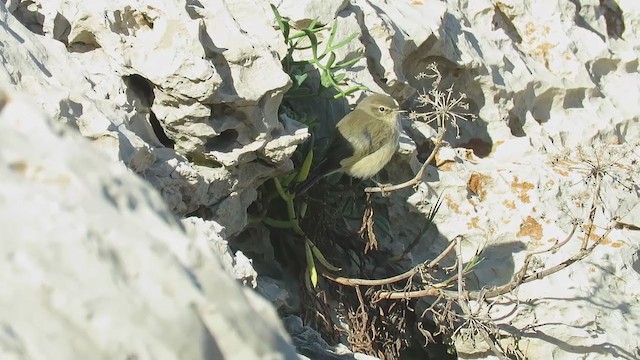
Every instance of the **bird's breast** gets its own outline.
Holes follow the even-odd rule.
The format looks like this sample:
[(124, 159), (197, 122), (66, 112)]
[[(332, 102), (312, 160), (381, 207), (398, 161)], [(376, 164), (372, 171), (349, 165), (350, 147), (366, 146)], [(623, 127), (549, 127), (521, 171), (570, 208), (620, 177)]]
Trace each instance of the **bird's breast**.
[(390, 160), (396, 151), (398, 144), (400, 131), (399, 128), (399, 124), (396, 124), (391, 131), (392, 133), (388, 140), (383, 143), (379, 148), (366, 156), (346, 166), (344, 170), (347, 174), (353, 177), (365, 179), (373, 176), (379, 172)]

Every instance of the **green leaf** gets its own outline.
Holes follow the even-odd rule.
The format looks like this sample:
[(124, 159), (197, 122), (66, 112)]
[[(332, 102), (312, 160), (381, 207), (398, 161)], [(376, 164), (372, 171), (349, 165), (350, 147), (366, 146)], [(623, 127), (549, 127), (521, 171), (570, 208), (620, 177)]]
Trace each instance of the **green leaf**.
[(267, 225), (275, 228), (286, 229), (290, 229), (294, 227), (294, 223), (293, 223), (289, 220), (278, 220), (267, 217), (261, 220)]
[(340, 62), (334, 66), (334, 69), (340, 69), (349, 67), (361, 60), (365, 56), (358, 56), (358, 57)]
[(325, 27), (323, 26), (318, 26), (316, 29), (316, 24), (318, 23), (318, 19), (316, 18), (315, 17), (307, 27), (307, 29), (312, 30), (310, 31), (318, 32), (325, 29)]
[(321, 74), (321, 78), (320, 79), (321, 81), (321, 85), (326, 88), (331, 88), (333, 84), (331, 76), (333, 75), (327, 71), (323, 71)]
[(365, 86), (359, 85), (357, 86), (355, 86), (351, 87), (345, 91), (343, 91), (335, 95), (334, 94), (334, 99), (338, 99), (346, 96), (357, 91), (361, 90), (365, 90), (369, 89)]
[(294, 75), (295, 82), (297, 86), (301, 86), (308, 77), (308, 73), (302, 73), (304, 74)]
[(301, 182), (307, 179), (310, 171), (311, 166), (313, 161), (314, 153), (313, 144), (306, 156), (304, 161), (296, 178), (296, 182)]
[(299, 31), (292, 35), (291, 36), (289, 39), (290, 41), (298, 39), (306, 36), (306, 33), (303, 31)]
[(307, 29), (303, 29), (304, 33), (308, 37), (311, 44), (312, 55), (313, 57), (313, 62), (317, 64), (318, 61), (317, 50), (318, 41), (314, 31)]
[(280, 197), (286, 202), (290, 200), (291, 200), (292, 196), (288, 191), (283, 188), (282, 184), (278, 178), (274, 176), (273, 180), (277, 191)]
[(313, 254), (308, 242), (305, 242), (305, 254), (307, 265), (307, 267), (309, 278), (313, 287), (317, 287), (318, 281), (318, 277), (317, 270), (315, 266)]
[(341, 270), (341, 268), (335, 266), (328, 262), (317, 246), (314, 244), (307, 238), (305, 243), (308, 248), (310, 248), (313, 254), (318, 261), (326, 268), (331, 271), (336, 272)]
[(341, 47), (347, 44), (359, 35), (356, 33), (354, 33), (352, 34), (337, 44), (332, 46), (329, 50), (330, 51), (332, 51)]
[(290, 27), (289, 23), (282, 18), (277, 9), (275, 5), (271, 4), (270, 5), (276, 19), (276, 21), (280, 30), (283, 34), (286, 43), (289, 39)]
[(475, 255), (475, 256), (471, 258), (467, 264), (465, 266), (463, 270), (463, 273), (466, 273), (477, 267), (478, 264), (482, 262), (485, 258), (477, 255)]
[(281, 183), (283, 187), (287, 187), (295, 177), (296, 175), (295, 171), (290, 173), (282, 177)]
[(329, 58), (326, 63), (325, 66), (327, 69), (331, 69), (334, 62), (336, 58), (336, 56), (334, 52), (332, 52), (329, 54)]
[(336, 31), (337, 33), (338, 23), (336, 19), (333, 24), (325, 49), (322, 54), (323, 57), (337, 47), (332, 47), (332, 44), (335, 37)]

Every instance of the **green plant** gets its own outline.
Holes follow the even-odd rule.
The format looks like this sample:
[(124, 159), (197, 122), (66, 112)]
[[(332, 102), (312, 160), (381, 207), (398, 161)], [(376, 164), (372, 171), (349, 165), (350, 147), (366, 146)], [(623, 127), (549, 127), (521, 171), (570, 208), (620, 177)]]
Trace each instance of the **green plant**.
[[(338, 26), (337, 19), (330, 28), (319, 24), (315, 19), (306, 27), (294, 33), (292, 32), (293, 28), (288, 19), (281, 16), (275, 6), (271, 5), (278, 26), (284, 37), (287, 47), (287, 53), (282, 62), (283, 68), (292, 78), (293, 86), (287, 93), (287, 97), (297, 97), (316, 96), (321, 93), (323, 89), (319, 89), (315, 92), (307, 87), (303, 86), (308, 78), (311, 71), (317, 69), (320, 74), (320, 84), (322, 88), (338, 91), (332, 98), (341, 98), (360, 90), (366, 90), (366, 86), (348, 86), (346, 74), (342, 71), (358, 62), (363, 56), (359, 56), (336, 63), (336, 50), (348, 44), (357, 37), (357, 32), (334, 44)], [(294, 51), (311, 50), (311, 57), (304, 60), (294, 61)], [(329, 31), (329, 35), (323, 49), (319, 49), (321, 42), (318, 37), (319, 33)]]
[[(336, 63), (337, 56), (335, 51), (347, 45), (357, 37), (355, 33), (339, 41), (335, 40), (339, 22), (335, 21), (329, 26), (320, 24), (315, 20), (305, 27), (297, 30), (291, 25), (290, 20), (280, 15), (276, 7), (271, 5), (278, 28), (282, 33), (288, 50), (282, 61), (283, 69), (291, 77), (293, 85), (285, 95), (285, 103), (279, 110), (308, 126), (314, 132), (322, 132), (322, 127), (332, 127), (326, 122), (317, 121), (324, 116), (306, 109), (300, 110), (299, 102), (307, 98), (315, 102), (324, 95), (331, 92), (331, 99), (340, 99), (360, 90), (366, 90), (364, 86), (349, 86), (345, 70), (363, 58), (359, 56)], [(288, 231), (290, 235), (304, 240), (308, 285), (317, 286), (318, 280), (317, 261), (330, 271), (339, 271), (338, 267), (331, 265), (303, 229), (300, 223), (307, 211), (307, 202), (295, 199), (295, 193), (289, 189), (307, 178), (314, 159), (321, 161), (325, 144), (314, 136), (310, 142), (298, 148), (294, 156), (298, 165), (294, 171), (273, 179), (259, 189), (259, 213), (253, 216), (253, 221), (260, 221), (271, 228)], [(316, 71), (319, 78), (318, 87), (314, 88), (314, 82), (309, 80)], [(300, 60), (301, 55), (306, 52), (310, 57)]]
[[(303, 162), (299, 169), (281, 177), (273, 178), (273, 188), (262, 186), (263, 200), (262, 208), (265, 210), (258, 216), (257, 220), (261, 221), (268, 226), (277, 229), (284, 229), (293, 231), (293, 233), (304, 240), (305, 248), (305, 255), (308, 277), (306, 277), (309, 286), (317, 287), (318, 282), (318, 272), (316, 268), (316, 260), (321, 263), (324, 267), (330, 271), (339, 271), (339, 268), (329, 263), (318, 248), (307, 235), (300, 225), (300, 221), (306, 215), (307, 205), (304, 201), (298, 203), (294, 202), (295, 198), (295, 193), (290, 190), (290, 185), (302, 182), (307, 179), (309, 174), (314, 155), (313, 143), (311, 145)], [(281, 208), (283, 204), (286, 209), (285, 214), (285, 218), (277, 218), (268, 212), (274, 205), (275, 199), (282, 201), (274, 206)]]

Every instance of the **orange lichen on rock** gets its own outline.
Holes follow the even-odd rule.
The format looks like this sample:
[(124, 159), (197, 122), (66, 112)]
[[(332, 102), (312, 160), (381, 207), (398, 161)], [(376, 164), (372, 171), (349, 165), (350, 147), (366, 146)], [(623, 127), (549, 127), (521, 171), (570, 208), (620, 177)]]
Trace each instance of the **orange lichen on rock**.
[(448, 208), (457, 214), (460, 214), (460, 208), (458, 204), (452, 199), (450, 195), (445, 195), (444, 198)]
[(569, 172), (565, 170), (555, 167), (554, 166), (553, 171), (560, 175), (565, 177), (569, 176)]
[(437, 164), (438, 170), (445, 171), (452, 171), (454, 170), (455, 162), (451, 161), (444, 161), (444, 162)]
[(477, 217), (472, 217), (467, 224), (468, 227), (471, 228), (480, 228), (479, 223), (479, 218)]
[(503, 203), (506, 208), (511, 209), (515, 209), (516, 207), (515, 202), (512, 200), (504, 200)]
[(470, 177), (467, 184), (468, 189), (476, 195), (482, 202), (486, 198), (487, 192), (487, 186), (492, 180), (490, 176), (474, 172)]
[(541, 240), (543, 232), (542, 227), (535, 219), (529, 216), (520, 224), (520, 229), (516, 235), (519, 237), (528, 236), (535, 240)]
[(518, 194), (518, 198), (524, 203), (528, 203), (530, 202), (530, 198), (527, 192), (533, 189), (534, 188), (534, 184), (525, 181), (521, 182), (518, 181), (518, 177), (516, 176), (513, 180), (511, 184), (511, 187), (514, 192)]

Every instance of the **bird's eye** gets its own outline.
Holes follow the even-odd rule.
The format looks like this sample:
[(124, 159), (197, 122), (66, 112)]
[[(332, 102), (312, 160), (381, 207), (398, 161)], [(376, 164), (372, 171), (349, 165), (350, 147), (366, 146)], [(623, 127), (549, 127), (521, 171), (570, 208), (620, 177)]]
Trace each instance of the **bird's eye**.
[(385, 112), (386, 108), (384, 106), (380, 106), (378, 109), (381, 113), (384, 112)]

